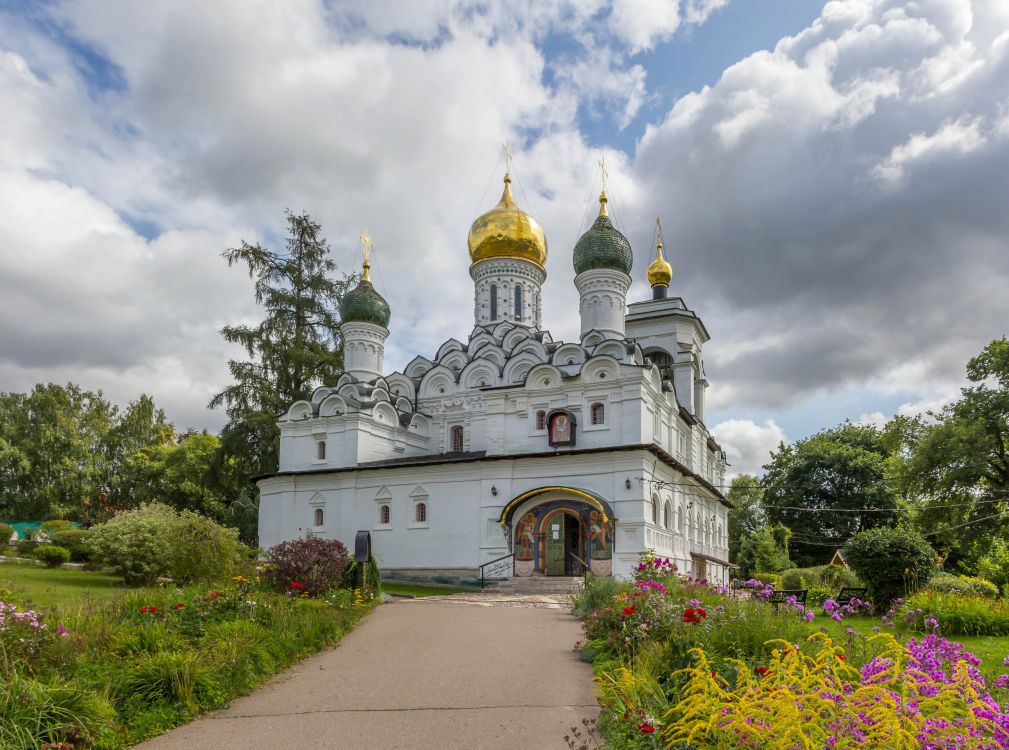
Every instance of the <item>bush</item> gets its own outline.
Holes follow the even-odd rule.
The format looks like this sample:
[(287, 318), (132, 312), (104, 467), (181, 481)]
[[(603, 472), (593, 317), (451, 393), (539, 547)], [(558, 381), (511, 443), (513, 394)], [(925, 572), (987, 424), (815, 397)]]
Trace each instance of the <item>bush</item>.
[(183, 511), (173, 529), (174, 551), (171, 557), (169, 570), (172, 577), (181, 582), (201, 581), (206, 582), (221, 580), (232, 575), (246, 548), (238, 540), (238, 530), (223, 527), (210, 519), (191, 511)]
[(19, 557), (24, 557), (28, 558), (33, 557), (35, 549), (40, 545), (34, 541), (28, 540), (21, 540), (14, 546), (15, 555)]
[(57, 520), (46, 520), (41, 525), (41, 530), (51, 537), (55, 532), (76, 528), (75, 524), (73, 522), (66, 520), (59, 519)]
[(109, 747), (117, 745), (112, 728), (115, 711), (104, 696), (63, 679), (46, 682), (30, 678), (13, 671), (0, 682), (0, 746), (6, 750), (22, 749), (77, 747)]
[(593, 612), (609, 604), (621, 594), (629, 593), (632, 585), (609, 576), (597, 576), (589, 575), (583, 587), (573, 598), (573, 612), (576, 617), (586, 618)]
[(780, 589), (784, 588), (782, 575), (778, 573), (766, 572), (756, 572), (751, 576), (755, 579), (758, 580), (767, 585), (773, 586), (776, 589)]
[(71, 561), (84, 563), (91, 560), (91, 549), (89, 544), (90, 530), (73, 528), (53, 532), (50, 543), (70, 550)]
[(47, 567), (58, 567), (65, 563), (70, 561), (71, 554), (69, 550), (60, 546), (50, 545), (43, 545), (34, 550), (34, 556), (41, 561), (45, 563)]
[(268, 549), (268, 561), (267, 576), (277, 589), (287, 589), (292, 582), (301, 584), (305, 593), (315, 595), (338, 586), (342, 580), (347, 563), (347, 549), (339, 540), (327, 540), (316, 538), (287, 541)]
[(782, 587), (788, 589), (804, 588), (800, 584), (804, 578), (807, 587), (828, 587), (835, 595), (842, 587), (861, 587), (862, 583), (852, 571), (842, 566), (832, 565), (824, 565), (806, 568), (791, 568), (781, 573)]
[(939, 629), (946, 635), (1003, 636), (1009, 635), (1009, 604), (1003, 600), (995, 601), (969, 593), (946, 593), (934, 590), (925, 590), (914, 595), (907, 600), (905, 607), (905, 615), (907, 622), (920, 630), (927, 631), (931, 630), (927, 621), (930, 616), (937, 620)]
[(167, 574), (176, 550), (172, 536), (178, 517), (175, 511), (167, 505), (149, 502), (136, 509), (120, 512), (107, 521), (94, 527), (91, 531), (90, 546), (95, 559), (109, 567), (122, 576), (128, 585), (151, 585), (158, 577)]
[(999, 589), (997, 585), (992, 582), (979, 577), (962, 575), (957, 578), (969, 586), (971, 593), (981, 596), (991, 598), (997, 598), (999, 595)]
[(0, 553), (5, 552), (3, 546), (9, 543), (14, 532), (14, 528), (8, 524), (0, 523)]
[(879, 527), (857, 533), (844, 546), (844, 557), (852, 569), (867, 586), (869, 597), (880, 610), (885, 610), (891, 601), (926, 585), (938, 567), (938, 556), (929, 543), (918, 533), (903, 528)]

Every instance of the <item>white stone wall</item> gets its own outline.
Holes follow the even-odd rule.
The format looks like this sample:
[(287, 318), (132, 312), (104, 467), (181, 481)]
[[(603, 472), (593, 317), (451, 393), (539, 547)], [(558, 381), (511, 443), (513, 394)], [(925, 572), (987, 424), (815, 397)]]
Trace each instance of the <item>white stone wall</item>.
[(575, 284), (580, 296), (581, 334), (583, 338), (591, 331), (599, 331), (609, 338), (623, 339), (625, 334), (626, 296), (631, 280), (628, 275), (620, 271), (608, 269), (590, 269), (575, 276)]
[[(533, 263), (524, 260), (495, 258), (478, 262), (471, 267), (470, 272), (475, 284), (475, 298), (474, 319), (476, 325), (487, 325), (508, 321), (538, 329), (542, 324), (541, 286), (546, 276), (545, 272)], [(514, 300), (516, 287), (522, 288), (522, 304), (520, 314), (516, 315)], [(496, 310), (491, 302), (492, 291), (497, 294)]]
[(345, 372), (358, 379), (369, 381), (382, 375), (384, 355), (384, 344), (389, 332), (384, 327), (374, 324), (358, 322), (343, 323), (340, 330), (344, 343), (344, 362)]
[[(660, 555), (674, 557), (683, 570), (689, 570), (689, 552), (705, 550), (724, 560), (728, 550), (722, 540), (691, 541), (688, 529), (664, 528), (661, 513), (657, 525), (645, 515), (654, 480), (682, 482), (685, 486), (658, 491), (661, 497), (679, 497), (680, 507), (693, 500), (704, 513), (714, 514), (726, 529), (724, 507), (706, 490), (659, 463), (651, 453), (641, 450), (529, 459), (484, 460), (421, 466), (388, 467), (327, 473), (278, 476), (260, 481), (260, 544), (265, 547), (310, 533), (340, 540), (351, 547), (357, 530), (371, 530), (374, 550), (383, 568), (435, 569), (458, 568), (476, 569), (480, 564), (508, 553), (508, 544), (497, 521), (504, 506), (514, 497), (539, 487), (567, 486), (592, 492), (608, 500), (616, 516), (613, 565), (615, 575), (628, 576), (642, 549), (652, 549)], [(417, 524), (413, 515), (417, 501), (427, 504), (427, 522)], [(380, 524), (380, 505), (390, 505), (390, 524)], [(315, 509), (323, 509), (324, 525), (315, 527)], [(547, 494), (529, 504), (551, 499)]]

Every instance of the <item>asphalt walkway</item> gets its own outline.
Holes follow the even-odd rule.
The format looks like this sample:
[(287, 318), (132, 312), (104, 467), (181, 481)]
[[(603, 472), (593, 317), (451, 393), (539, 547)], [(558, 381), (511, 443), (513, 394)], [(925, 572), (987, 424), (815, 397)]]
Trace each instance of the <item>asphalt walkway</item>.
[(357, 750), (394, 748), (492, 750), (511, 748), (546, 750), (568, 748), (563, 736), (586, 717), (596, 716), (591, 667), (580, 661), (571, 648), (581, 636), (580, 623), (551, 597), (464, 595), (394, 602), (380, 606), (336, 647), (289, 669), (252, 695), (237, 699), (228, 707), (138, 746), (141, 750)]

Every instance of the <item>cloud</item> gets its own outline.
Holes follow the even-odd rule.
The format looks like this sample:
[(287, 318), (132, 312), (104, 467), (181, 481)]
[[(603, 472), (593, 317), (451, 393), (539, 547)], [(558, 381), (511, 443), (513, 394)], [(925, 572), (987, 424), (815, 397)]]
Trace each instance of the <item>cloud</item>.
[(783, 430), (770, 418), (762, 425), (746, 419), (730, 419), (714, 425), (710, 430), (725, 452), (729, 466), (727, 481), (740, 474), (763, 474), (763, 464), (769, 463), (771, 452), (778, 449), (780, 444), (789, 442)]

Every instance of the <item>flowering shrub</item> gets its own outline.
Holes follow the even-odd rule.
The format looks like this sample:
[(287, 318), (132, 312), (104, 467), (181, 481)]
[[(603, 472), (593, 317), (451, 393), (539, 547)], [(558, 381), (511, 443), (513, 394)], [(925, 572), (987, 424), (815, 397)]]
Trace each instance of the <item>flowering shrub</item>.
[(669, 558), (660, 558), (649, 552), (644, 552), (639, 559), (639, 563), (632, 569), (632, 575), (635, 582), (660, 579), (676, 575), (677, 571), (676, 565)]
[[(884, 642), (884, 653), (860, 671), (847, 664), (842, 651), (825, 635), (820, 632), (809, 637), (818, 649), (809, 656), (794, 645), (781, 640), (768, 663), (754, 670), (732, 659), (719, 671), (702, 649), (692, 649), (693, 664), (677, 673), (683, 681), (681, 700), (666, 713), (663, 734), (668, 746), (769, 747), (885, 747), (920, 748), (1005, 747), (1009, 739), (1009, 718), (987, 692), (973, 658), (959, 645), (937, 639), (911, 643), (905, 649), (887, 633), (876, 637)], [(723, 677), (724, 672), (735, 673), (734, 679)]]
[[(5, 657), (5, 662), (18, 658), (27, 658), (34, 657), (45, 646), (51, 635), (42, 613), (32, 610), (25, 610), (14, 604), (0, 601), (0, 647)], [(60, 625), (56, 635), (62, 637), (68, 632)]]
[(264, 573), (273, 583), (275, 587), (281, 590), (289, 590), (290, 583), (297, 582), (303, 586), (297, 590), (310, 595), (317, 595), (340, 585), (347, 565), (347, 549), (339, 540), (327, 540), (316, 538), (286, 541), (269, 549), (268, 554), (268, 565)]
[[(847, 617), (871, 613), (873, 608), (871, 602), (861, 600), (857, 598), (852, 598), (850, 602), (842, 605), (833, 599), (827, 598), (822, 605), (824, 613), (830, 616), (830, 618), (836, 621), (840, 621)], [(893, 617), (893, 610), (890, 610), (890, 616)], [(884, 615), (884, 622), (887, 620)]]

